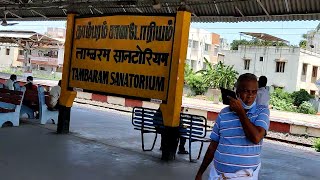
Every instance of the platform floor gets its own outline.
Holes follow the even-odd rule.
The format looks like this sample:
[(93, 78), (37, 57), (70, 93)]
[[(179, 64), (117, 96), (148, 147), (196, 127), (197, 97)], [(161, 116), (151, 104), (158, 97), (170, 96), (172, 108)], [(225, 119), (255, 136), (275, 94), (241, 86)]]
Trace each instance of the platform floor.
[[(48, 125), (44, 126), (27, 123), (15, 128), (4, 128), (0, 129), (0, 179), (7, 180), (106, 180), (125, 180), (129, 179), (136, 180), (163, 180), (161, 179), (172, 180), (182, 179), (185, 180), (192, 180), (201, 162), (195, 163), (189, 163), (186, 156), (178, 155), (176, 161), (168, 163), (159, 160), (160, 155), (159, 146), (156, 147), (154, 151), (145, 153), (141, 151), (140, 136), (139, 131), (134, 131), (130, 120), (131, 116), (127, 113), (105, 109), (99, 109), (86, 105), (76, 105), (72, 111), (71, 129), (72, 133), (68, 135), (58, 135), (54, 133), (55, 125)], [(309, 150), (303, 150), (271, 142), (265, 142), (262, 155), (262, 169), (260, 175), (260, 179), (265, 180), (318, 180), (320, 176), (320, 154)], [(207, 174), (202, 178), (207, 180)]]

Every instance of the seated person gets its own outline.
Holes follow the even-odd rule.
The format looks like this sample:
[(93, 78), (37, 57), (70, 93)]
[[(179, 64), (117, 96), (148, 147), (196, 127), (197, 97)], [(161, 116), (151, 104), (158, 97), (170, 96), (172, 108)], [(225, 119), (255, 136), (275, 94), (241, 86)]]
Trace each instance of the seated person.
[(12, 90), (14, 90), (14, 83), (16, 82), (17, 78), (18, 77), (14, 74), (13, 73), (7, 81), (6, 81), (4, 85), (5, 89)]
[[(189, 154), (188, 150), (187, 152), (185, 148), (186, 140), (188, 140), (184, 137), (179, 137), (179, 143), (178, 150), (178, 154)], [(161, 115), (161, 111), (159, 107), (155, 116), (156, 117), (162, 116)], [(162, 139), (162, 135), (160, 132), (161, 136), (161, 139), (160, 150), (162, 150), (163, 143)], [(156, 128), (158, 132), (159, 131), (162, 129)], [(183, 108), (181, 108), (181, 112), (183, 112)], [(161, 118), (162, 120), (162, 117)]]
[(18, 82), (14, 82), (13, 85), (15, 91), (21, 91), (21, 87)]
[(46, 105), (48, 106), (48, 110), (57, 110), (59, 105), (59, 100), (61, 92), (61, 80), (59, 80), (58, 85), (51, 88), (50, 92), (49, 90), (49, 94), (48, 101), (46, 98)]
[(32, 76), (28, 76), (27, 79), (27, 83), (25, 85), (26, 90), (25, 93), (24, 97), (23, 102), (22, 104), (30, 108), (35, 112), (37, 112), (39, 109), (39, 104), (38, 93), (37, 86), (33, 84), (33, 78)]

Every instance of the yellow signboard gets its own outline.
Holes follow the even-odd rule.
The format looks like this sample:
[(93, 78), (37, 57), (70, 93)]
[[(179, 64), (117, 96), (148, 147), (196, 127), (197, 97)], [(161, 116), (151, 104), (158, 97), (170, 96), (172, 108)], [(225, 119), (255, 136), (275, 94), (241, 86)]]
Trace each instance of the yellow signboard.
[(176, 77), (170, 77), (170, 70), (172, 63), (172, 59), (176, 17), (173, 15), (159, 16), (119, 15), (111, 16), (83, 18), (75, 18), (75, 20), (69, 74), (68, 89), (80, 88), (85, 91), (111, 94), (119, 96), (127, 96), (144, 99), (158, 99), (165, 103), (168, 101), (168, 95), (170, 78), (178, 78)]

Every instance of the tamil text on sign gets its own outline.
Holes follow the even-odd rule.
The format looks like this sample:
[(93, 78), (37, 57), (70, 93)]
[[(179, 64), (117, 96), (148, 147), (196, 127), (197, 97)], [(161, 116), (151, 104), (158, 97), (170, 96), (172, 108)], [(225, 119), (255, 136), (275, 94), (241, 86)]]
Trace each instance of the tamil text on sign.
[(122, 96), (129, 96), (137, 98), (150, 99), (157, 99), (161, 100), (165, 103), (167, 100), (168, 87), (170, 79), (170, 71), (172, 60), (172, 54), (175, 25), (175, 16), (127, 16), (118, 15), (112, 16), (86, 18), (76, 18), (73, 39), (71, 65), (69, 75), (69, 88), (80, 88), (87, 91), (106, 93)]

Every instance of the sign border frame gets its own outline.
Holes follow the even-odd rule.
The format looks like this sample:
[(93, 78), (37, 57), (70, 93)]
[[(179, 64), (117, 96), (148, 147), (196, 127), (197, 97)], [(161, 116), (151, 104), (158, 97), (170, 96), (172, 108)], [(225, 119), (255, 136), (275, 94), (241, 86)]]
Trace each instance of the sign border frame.
[[(89, 16), (76, 16), (74, 19), (74, 24), (73, 26), (74, 30), (72, 34), (72, 39), (70, 59), (70, 63), (68, 77), (67, 89), (70, 91), (75, 91), (72, 89), (77, 87), (71, 87), (70, 84), (70, 79), (72, 64), (73, 53), (74, 43), (74, 37), (76, 29), (76, 20), (78, 19), (91, 18), (99, 17), (114, 16), (122, 16), (120, 15), (127, 16), (131, 16), (129, 15), (136, 16), (155, 16), (170, 17), (174, 17), (174, 29), (173, 33), (174, 35), (172, 41), (171, 55), (170, 62), (169, 73), (168, 82), (167, 86), (168, 86), (166, 94), (166, 99), (161, 101), (163, 104), (167, 104), (168, 100), (169, 93), (169, 89), (171, 77), (171, 73), (173, 58), (173, 53), (175, 36), (176, 26), (176, 19), (177, 13), (171, 13), (167, 14), (163, 13), (159, 14), (149, 13), (144, 14), (138, 13), (116, 13), (112, 14), (104, 14), (103, 16), (99, 15), (93, 16), (87, 15)], [(149, 101), (156, 98), (146, 98), (134, 96), (118, 94), (116, 93), (100, 92), (95, 90), (91, 90), (85, 89), (82, 88), (84, 92), (102, 95), (107, 95), (132, 99), (136, 100)]]

